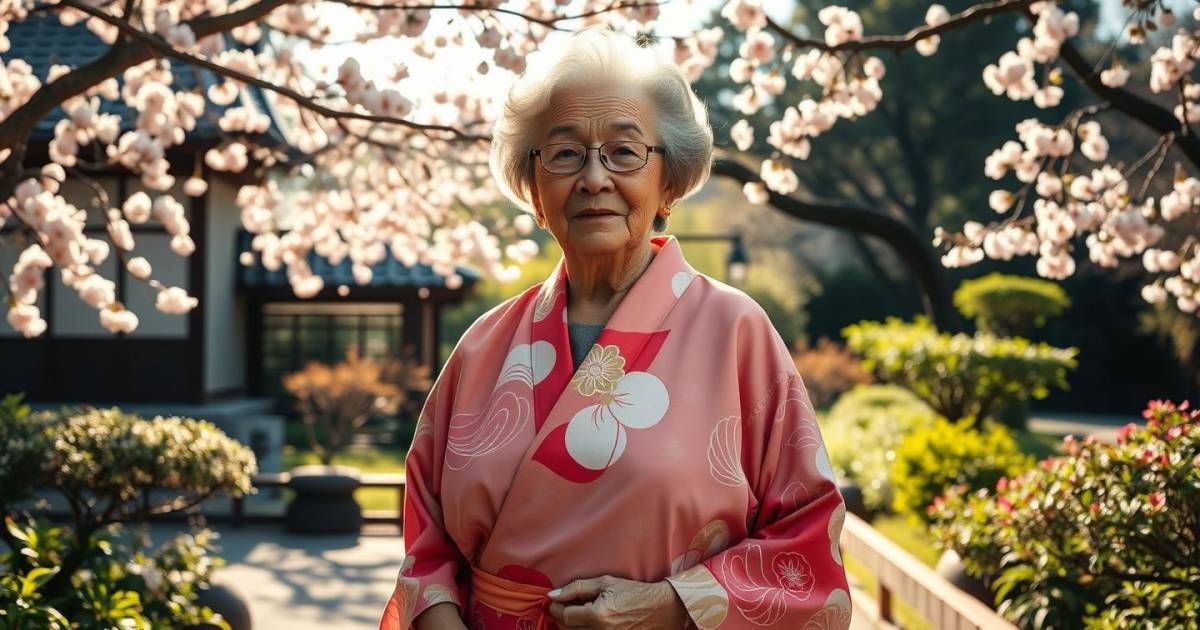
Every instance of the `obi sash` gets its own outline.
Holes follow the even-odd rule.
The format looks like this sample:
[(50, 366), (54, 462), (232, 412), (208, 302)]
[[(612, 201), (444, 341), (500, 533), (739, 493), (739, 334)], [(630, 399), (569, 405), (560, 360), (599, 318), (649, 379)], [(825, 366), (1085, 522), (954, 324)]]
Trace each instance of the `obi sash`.
[(547, 595), (550, 589), (518, 582), (499, 577), (483, 571), (476, 567), (472, 567), (472, 595), (476, 601), (504, 614), (520, 618), (532, 618), (535, 630), (548, 630), (551, 626), (550, 618), (547, 607), (551, 600)]

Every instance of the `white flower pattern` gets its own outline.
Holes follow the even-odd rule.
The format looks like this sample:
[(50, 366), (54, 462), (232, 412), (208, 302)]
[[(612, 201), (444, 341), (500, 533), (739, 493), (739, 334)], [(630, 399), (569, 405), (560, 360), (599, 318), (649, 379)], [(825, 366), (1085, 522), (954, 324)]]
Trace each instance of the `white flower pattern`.
[(479, 412), (454, 414), (449, 421), (446, 448), (446, 465), (453, 470), (464, 470), (473, 459), (497, 452), (513, 442), (533, 418), (532, 387), (546, 377), (555, 362), (555, 351), (551, 344), (544, 342), (514, 346), (503, 365), (497, 384), (485, 409)]
[(716, 424), (710, 436), (709, 445), (707, 454), (711, 474), (719, 483), (734, 487), (747, 485), (747, 480), (741, 464), (741, 418), (737, 416), (727, 416)]
[(669, 406), (669, 397), (666, 387), (659, 378), (646, 372), (630, 372), (620, 378), (611, 392), (602, 394), (596, 404), (589, 405), (575, 414), (567, 425), (565, 436), (566, 451), (579, 465), (591, 470), (603, 470), (613, 465), (623, 454), (628, 438), (626, 429), (647, 429), (657, 424), (664, 417)]
[(816, 583), (816, 578), (809, 562), (802, 554), (795, 552), (780, 552), (772, 559), (770, 575), (764, 560), (762, 547), (756, 543), (744, 543), (726, 553), (722, 558), (722, 573), (725, 577), (726, 584), (740, 613), (749, 621), (757, 625), (769, 626), (778, 622), (784, 615), (788, 607), (788, 600), (804, 601), (809, 598)]

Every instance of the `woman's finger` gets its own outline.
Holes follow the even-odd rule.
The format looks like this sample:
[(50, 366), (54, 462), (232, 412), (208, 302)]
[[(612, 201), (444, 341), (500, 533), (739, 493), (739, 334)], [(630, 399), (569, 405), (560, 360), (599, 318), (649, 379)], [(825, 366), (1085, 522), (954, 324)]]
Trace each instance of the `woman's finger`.
[(575, 580), (560, 589), (551, 590), (547, 595), (550, 599), (557, 602), (589, 601), (598, 596), (603, 587), (604, 577)]
[(568, 628), (586, 628), (592, 630), (608, 627), (603, 623), (604, 617), (595, 601), (584, 604), (565, 606), (562, 610), (562, 625)]

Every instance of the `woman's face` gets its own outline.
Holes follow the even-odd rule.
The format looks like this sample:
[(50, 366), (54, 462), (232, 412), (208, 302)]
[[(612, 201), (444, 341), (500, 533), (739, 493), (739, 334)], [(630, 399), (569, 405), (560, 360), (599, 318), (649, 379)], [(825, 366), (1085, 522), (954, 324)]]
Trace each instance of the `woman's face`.
[[(665, 180), (661, 153), (650, 153), (646, 165), (634, 171), (617, 173), (609, 171), (600, 161), (598, 151), (590, 150), (581, 171), (567, 175), (547, 173), (535, 157), (532, 198), (539, 224), (549, 230), (563, 249), (581, 255), (615, 253), (622, 248), (632, 249), (647, 241), (655, 218), (671, 201)], [(538, 148), (550, 143), (577, 142), (593, 148), (615, 140), (635, 140), (654, 146), (662, 146), (654, 125), (655, 116), (649, 101), (633, 88), (608, 85), (586, 86), (555, 91), (543, 122), (543, 135), (534, 142)]]

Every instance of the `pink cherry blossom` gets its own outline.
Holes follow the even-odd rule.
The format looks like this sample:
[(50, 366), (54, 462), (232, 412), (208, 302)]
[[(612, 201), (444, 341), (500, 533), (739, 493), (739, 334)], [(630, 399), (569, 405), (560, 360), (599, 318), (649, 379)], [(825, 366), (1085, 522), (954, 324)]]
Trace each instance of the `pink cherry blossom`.
[(737, 123), (734, 124), (730, 131), (730, 137), (740, 151), (746, 151), (752, 146), (754, 138), (753, 130), (748, 121), (744, 119), (740, 119)]
[(740, 31), (746, 31), (752, 28), (760, 28), (766, 25), (766, 16), (757, 0), (731, 0), (721, 9), (721, 15), (731, 22), (734, 27)]
[(756, 205), (762, 205), (768, 202), (769, 198), (768, 192), (765, 184), (761, 182), (747, 182), (743, 187), (743, 194), (750, 203)]
[(139, 321), (137, 317), (133, 312), (123, 309), (117, 310), (113, 310), (109, 308), (100, 309), (99, 319), (102, 326), (111, 333), (131, 333), (137, 328)]
[(198, 300), (188, 295), (184, 289), (177, 287), (170, 287), (158, 290), (155, 306), (157, 310), (169, 314), (175, 314), (179, 315), (188, 313), (198, 305)]
[(1125, 85), (1130, 75), (1129, 71), (1122, 66), (1118, 64), (1101, 72), (1101, 82), (1108, 87), (1113, 88), (1119, 88)]
[(863, 26), (860, 16), (855, 12), (843, 7), (834, 5), (825, 7), (818, 12), (818, 20), (826, 26), (825, 35), (825, 43), (830, 46), (836, 46), (851, 41), (861, 39), (863, 34)]

